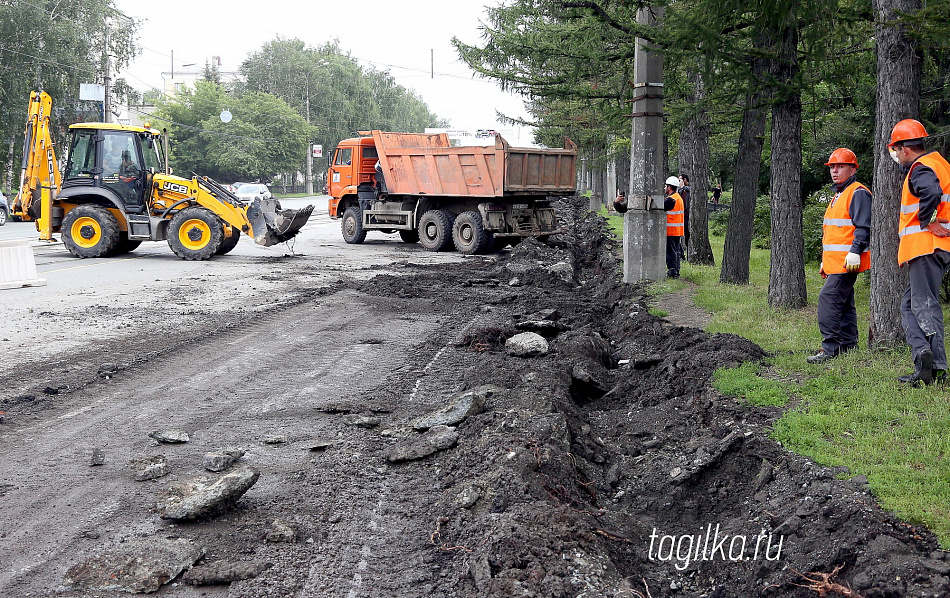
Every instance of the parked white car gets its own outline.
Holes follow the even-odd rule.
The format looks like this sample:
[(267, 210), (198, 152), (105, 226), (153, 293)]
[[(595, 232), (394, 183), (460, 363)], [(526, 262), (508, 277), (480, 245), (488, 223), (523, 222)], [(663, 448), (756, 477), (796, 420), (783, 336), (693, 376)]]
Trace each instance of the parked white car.
[(255, 198), (270, 199), (272, 195), (267, 186), (263, 184), (246, 183), (239, 186), (235, 192), (235, 194), (243, 203), (251, 203)]
[(4, 225), (8, 219), (10, 210), (7, 198), (0, 190), (0, 226)]

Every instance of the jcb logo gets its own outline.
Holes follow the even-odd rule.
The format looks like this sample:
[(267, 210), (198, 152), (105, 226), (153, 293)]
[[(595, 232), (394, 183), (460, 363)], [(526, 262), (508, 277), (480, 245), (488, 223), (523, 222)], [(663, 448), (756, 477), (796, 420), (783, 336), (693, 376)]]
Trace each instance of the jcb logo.
[(170, 191), (176, 193), (185, 194), (189, 191), (187, 186), (171, 182), (164, 182), (162, 189)]

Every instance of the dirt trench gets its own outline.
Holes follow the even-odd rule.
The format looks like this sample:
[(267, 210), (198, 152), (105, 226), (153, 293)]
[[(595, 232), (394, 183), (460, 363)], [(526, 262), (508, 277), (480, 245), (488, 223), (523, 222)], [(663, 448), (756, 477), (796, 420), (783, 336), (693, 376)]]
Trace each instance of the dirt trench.
[[(573, 231), (548, 247), (528, 240), (493, 262), (452, 270), (418, 271), (410, 279), (377, 277), (365, 291), (384, 295), (459, 298), (482, 307), (483, 317), (460, 334), (456, 345), (468, 349), (471, 359), (458, 371), (464, 389), (492, 383), (506, 389), (490, 400), (485, 411), (460, 424), (458, 447), (430, 457), (443, 493), (431, 512), (431, 544), (442, 570), (431, 596), (690, 596), (712, 598), (756, 596), (950, 596), (950, 563), (930, 531), (904, 523), (878, 507), (864, 478), (847, 479), (845, 468), (827, 469), (789, 452), (768, 437), (779, 410), (751, 407), (710, 388), (715, 369), (765, 357), (761, 348), (740, 337), (675, 326), (649, 314), (643, 289), (618, 282), (615, 244), (607, 238), (602, 218), (584, 214), (583, 206), (561, 206)], [(523, 358), (507, 355), (503, 344), (519, 322), (546, 318), (560, 324), (546, 357)]]

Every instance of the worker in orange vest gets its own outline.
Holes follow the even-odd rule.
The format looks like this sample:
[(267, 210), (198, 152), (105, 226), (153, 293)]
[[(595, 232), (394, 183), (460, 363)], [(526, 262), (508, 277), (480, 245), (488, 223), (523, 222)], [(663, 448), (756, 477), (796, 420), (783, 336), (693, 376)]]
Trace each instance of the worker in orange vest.
[(678, 193), (679, 179), (674, 176), (669, 176), (665, 183), (665, 197), (664, 207), (667, 217), (667, 243), (666, 254), (667, 276), (671, 278), (679, 278), (680, 272), (680, 263), (682, 252), (682, 240), (685, 233), (685, 206), (683, 197)]
[(936, 151), (926, 151), (923, 139), (929, 136), (921, 123), (912, 119), (904, 119), (894, 126), (888, 147), (892, 156), (906, 171), (901, 197), (898, 260), (901, 267), (907, 267), (909, 283), (903, 297), (900, 310), (907, 341), (911, 348), (915, 368), (912, 374), (899, 377), (899, 381), (916, 386), (947, 378), (947, 363), (944, 335), (943, 315), (939, 299), (942, 279), (950, 264), (950, 231), (946, 226), (950, 220), (950, 163)]
[(821, 275), (826, 280), (818, 296), (818, 323), (823, 339), (819, 352), (805, 359), (808, 363), (817, 364), (823, 363), (857, 347), (858, 341), (857, 315), (854, 296), (854, 287), (858, 274), (870, 268), (871, 193), (866, 186), (856, 180), (858, 162), (854, 152), (846, 148), (838, 148), (833, 152), (825, 165), (829, 167), (835, 193), (826, 209), (823, 222)]

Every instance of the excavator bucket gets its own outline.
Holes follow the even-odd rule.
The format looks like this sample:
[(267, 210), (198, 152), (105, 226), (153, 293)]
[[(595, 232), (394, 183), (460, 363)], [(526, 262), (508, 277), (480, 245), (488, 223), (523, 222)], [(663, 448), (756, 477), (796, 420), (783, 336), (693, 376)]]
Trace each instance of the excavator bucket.
[(261, 199), (257, 198), (248, 206), (246, 214), (252, 228), (255, 243), (264, 246), (269, 246), (284, 242), (294, 237), (306, 223), (314, 209), (313, 205), (297, 210), (278, 210), (279, 203), (274, 199)]

